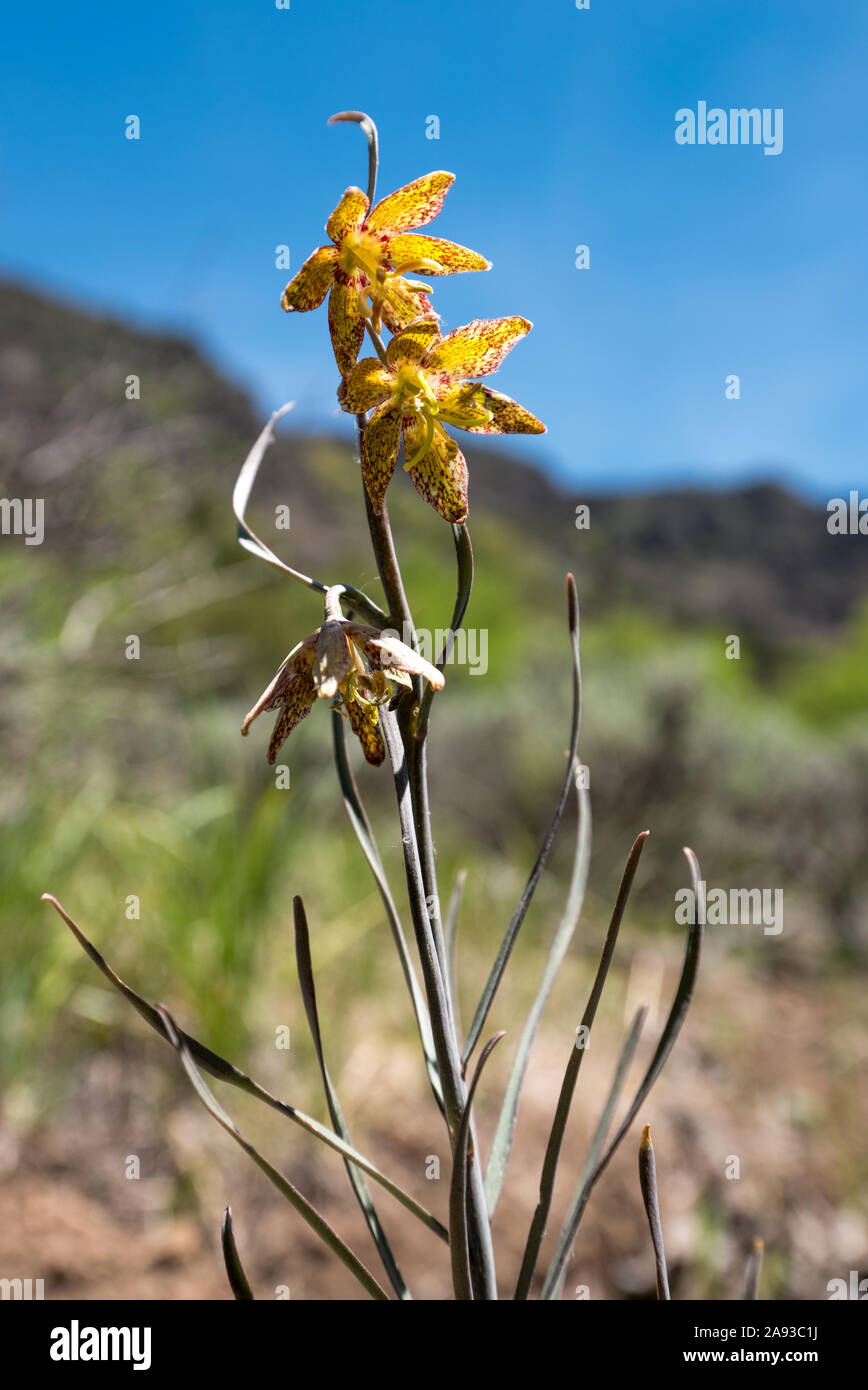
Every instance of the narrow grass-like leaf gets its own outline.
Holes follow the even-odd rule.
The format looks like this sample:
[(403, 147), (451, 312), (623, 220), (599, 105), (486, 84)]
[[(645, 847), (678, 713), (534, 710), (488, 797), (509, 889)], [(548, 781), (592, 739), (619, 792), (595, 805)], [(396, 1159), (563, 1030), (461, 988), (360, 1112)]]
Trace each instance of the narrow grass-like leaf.
[(418, 980), (408, 945), (368, 817), (363, 806), (348, 757), (345, 724), (340, 714), (333, 709), (332, 720), (334, 756), (345, 807), (353, 829), (375, 881), (384, 907), (410, 996), (417, 1024), (429, 1079), (439, 1108), (443, 1110), (442, 1089), (438, 1073), (429, 1013), (423, 992)]
[(579, 646), (579, 608), (574, 577), (568, 573), (566, 582), (569, 631), (573, 655), (573, 703), (570, 742), (564, 779), (558, 803), (538, 856), (501, 944), (494, 964), (480, 998), (462, 1053), (462, 1061), (465, 1066), (477, 1043), (487, 1020), (490, 1009), (515, 943), (547, 861), (565, 810), (574, 778), (581, 719), (581, 668)]
[(505, 1033), (501, 1031), (493, 1036), (484, 1047), (472, 1079), (456, 1140), (450, 1189), (450, 1246), (455, 1294), (457, 1300), (472, 1300), (474, 1296), (470, 1265), (467, 1206), (467, 1187), (472, 1106), (477, 1086), (488, 1057)]
[(231, 1209), (228, 1205), (224, 1212), (221, 1230), (221, 1242), (227, 1276), (235, 1299), (242, 1301), (254, 1301), (254, 1295), (240, 1260), (234, 1236)]
[[(302, 899), (297, 896), (293, 899), (297, 972), (306, 1014), (317, 1057), (332, 1123), (335, 1130), (346, 1143), (352, 1142), (341, 1107), (325, 1061), (318, 1012), (307, 921)], [(344, 1160), (349, 1179), (391, 1283), (400, 1299), (407, 1300), (412, 1297), (400, 1271), (361, 1170), (351, 1160)]]
[(670, 1301), (671, 1297), (670, 1292), (658, 1198), (655, 1155), (650, 1135), (650, 1126), (646, 1125), (642, 1132), (639, 1151), (639, 1175), (641, 1192), (650, 1230), (655, 1259), (658, 1300)]
[[(255, 533), (246, 519), (246, 512), (250, 497), (264, 454), (273, 440), (277, 422), (295, 406), (290, 402), (273, 413), (249, 452), (239, 472), (232, 495), (232, 505), (238, 526), (238, 541), (243, 548), (312, 590), (325, 594), (329, 586), (292, 568), (279, 558)], [(380, 627), (387, 625), (387, 617), (376, 604), (360, 591), (350, 586), (344, 586), (344, 591), (355, 607)]]
[(501, 1109), (485, 1174), (485, 1189), (489, 1215), (493, 1216), (503, 1185), (514, 1133), (521, 1090), (533, 1043), (545, 1005), (573, 936), (582, 908), (587, 880), (590, 856), (590, 803), (587, 790), (579, 786), (577, 790), (578, 811), (577, 838), (573, 870), (566, 906), (552, 942), (539, 988), (520, 1038)]
[(276, 1169), (244, 1138), (229, 1115), (219, 1104), (207, 1085), (169, 1011), (160, 1005), (157, 1010), (164, 1023), (166, 1035), (178, 1054), (185, 1071), (198, 1096), (211, 1115), (253, 1161), (319, 1237), (338, 1257), (375, 1300), (388, 1300), (388, 1295), (370, 1272), (325, 1219), (290, 1182)]
[(447, 968), (456, 1026), (460, 1030), (457, 958), (457, 929), (464, 887), (468, 872), (463, 869), (458, 872), (448, 906), (444, 927)]
[(615, 948), (622, 920), (643, 847), (649, 833), (643, 830), (635, 840), (626, 864), (594, 981), (577, 1033), (577, 1039), (571, 1049), (552, 1125), (540, 1178), (540, 1196), (531, 1224), (515, 1295), (516, 1301), (528, 1298), (551, 1207), (559, 1158), (579, 1072), (589, 1044), (590, 1035)]
[(745, 1269), (742, 1299), (749, 1301), (757, 1300), (764, 1253), (764, 1243), (761, 1238), (755, 1237), (752, 1243)]
[(621, 1053), (606, 1104), (593, 1136), (591, 1146), (552, 1261), (540, 1295), (541, 1300), (553, 1300), (558, 1295), (567, 1263), (594, 1180), (594, 1173), (628, 1071), (634, 1056), (648, 1011), (648, 1005), (642, 1005), (637, 1011), (630, 1031)]
[[(235, 1087), (272, 1108), (358, 1166), (388, 1191), (442, 1240), (448, 1244), (448, 1231), (436, 1218), (400, 1187), (387, 1177), (368, 1159), (315, 1119), (274, 1096), (242, 1071), (187, 1033), (181, 1033), (183, 1040), (197, 1064), (211, 1075)], [(157, 1010), (117, 975), (53, 895), (46, 893), (41, 898), (53, 906), (72, 932), (85, 952), (105, 977), (127, 1000), (164, 1041), (168, 1040), (161, 1016)]]
[[(382, 709), (380, 722), (392, 770), (398, 806), (404, 864), (411, 914), (430, 1012), (439, 1069), (443, 1086), (446, 1117), (451, 1136), (456, 1136), (464, 1106), (464, 1085), (457, 1042), (450, 1024), (447, 986), (443, 977), (425, 892), (407, 763), (407, 754), (396, 718), (390, 711)], [(494, 1255), (479, 1163), (474, 1155), (471, 1164), (469, 1195), (471, 1252), (475, 1288), (484, 1290), (485, 1299), (496, 1298)]]
[[(570, 1245), (577, 1229), (591, 1190), (605, 1170), (654, 1084), (672, 1049), (682, 1026), (692, 997), (698, 971), (705, 914), (704, 894), (698, 862), (692, 850), (685, 848), (684, 852), (689, 865), (694, 898), (694, 920), (690, 926), (683, 967), (676, 994), (656, 1050), (632, 1104), (611, 1142), (591, 1174), (578, 1209)], [(555, 1286), (551, 1282), (551, 1268), (542, 1297), (554, 1297), (561, 1278), (569, 1249), (559, 1250), (562, 1260)]]
[(652, 1060), (631, 1106), (615, 1136), (599, 1163), (594, 1176), (595, 1184), (610, 1161), (654, 1084), (671, 1052), (687, 1013), (695, 985), (699, 964), (705, 914), (704, 893), (701, 884), (699, 865), (692, 850), (685, 848), (684, 852), (689, 864), (694, 896), (695, 920), (690, 926), (683, 968), (671, 1009)]
[[(457, 560), (457, 592), (450, 624), (442, 650), (436, 657), (436, 668), (442, 671), (451, 655), (457, 633), (462, 625), (471, 596), (474, 574), (473, 552), (469, 532), (465, 524), (453, 524), (452, 528)], [(435, 692), (432, 686), (426, 683), (414, 736), (417, 741), (423, 741), (426, 733)]]

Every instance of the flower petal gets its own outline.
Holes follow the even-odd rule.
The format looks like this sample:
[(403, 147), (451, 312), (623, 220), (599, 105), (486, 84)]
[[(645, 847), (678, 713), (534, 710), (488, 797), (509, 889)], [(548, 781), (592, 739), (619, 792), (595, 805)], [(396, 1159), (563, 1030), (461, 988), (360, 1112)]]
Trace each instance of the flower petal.
[(392, 368), (404, 365), (417, 365), (424, 354), (440, 337), (439, 320), (434, 316), (413, 321), (390, 341), (386, 349), (387, 362)]
[(444, 423), (464, 429), (479, 431), (489, 423), (493, 413), (487, 403), (486, 394), (487, 388), (476, 382), (462, 382), (457, 385), (448, 384), (437, 393), (437, 405)]
[(355, 365), (364, 337), (365, 330), (358, 299), (360, 281), (358, 275), (350, 275), (336, 280), (329, 297), (328, 316), (331, 338), (337, 364), (342, 375), (347, 375)]
[(536, 434), (546, 432), (546, 426), (527, 409), (507, 396), (484, 385), (475, 384), (475, 391), (479, 393), (478, 402), (490, 411), (492, 417), (489, 422), (463, 426), (471, 433), (484, 434)]
[[(478, 253), (453, 242), (425, 235), (403, 234), (390, 238), (388, 250), (389, 260), (395, 267), (411, 271), (417, 270), (425, 275), (435, 276), (458, 272), (487, 270), (491, 268), (491, 263)], [(434, 266), (428, 264), (420, 266), (420, 261), (433, 262)]]
[(412, 688), (412, 681), (406, 671), (395, 668), (386, 667), (382, 669), (383, 678), (387, 681), (405, 688)]
[(261, 713), (277, 709), (284, 703), (287, 689), (298, 676), (308, 670), (313, 660), (315, 646), (318, 635), (318, 631), (297, 644), (286, 657), (269, 685), (244, 719), (241, 731), (244, 737), (248, 734), (250, 726)]
[(382, 199), (373, 209), (366, 220), (366, 230), (394, 233), (405, 232), (428, 223), (434, 219), (441, 210), (446, 194), (454, 181), (455, 175), (442, 171), (436, 171), (423, 176)]
[(366, 489), (376, 511), (381, 511), (387, 487), (394, 471), (402, 422), (400, 410), (386, 402), (375, 409), (369, 420), (363, 436), (361, 452), (362, 473)]
[(399, 639), (385, 636), (376, 629), (359, 624), (347, 623), (347, 633), (356, 646), (360, 648), (375, 669), (383, 671), (409, 672), (423, 676), (436, 689), (442, 689), (446, 679), (440, 671)]
[(395, 383), (394, 372), (376, 358), (365, 358), (358, 362), (347, 377), (343, 380), (338, 390), (338, 398), (343, 410), (356, 414), (365, 412), (388, 399), (392, 393)]
[(382, 318), (391, 333), (397, 334), (416, 319), (436, 317), (431, 301), (423, 291), (412, 288), (404, 277), (397, 276), (389, 279), (382, 308)]
[[(467, 514), (468, 471), (465, 459), (457, 444), (440, 425), (435, 425), (431, 448), (407, 471), (420, 494), (446, 520), (456, 524), (465, 521)], [(404, 421), (405, 447), (409, 458), (422, 446), (425, 436), (425, 424), (417, 417)]]
[(346, 189), (339, 203), (330, 216), (326, 225), (326, 232), (333, 242), (339, 243), (348, 231), (358, 229), (364, 220), (369, 205), (367, 197), (358, 187), (353, 186)]
[(319, 630), (312, 669), (312, 679), (314, 688), (319, 698), (333, 698), (339, 687), (353, 667), (353, 660), (344, 630), (344, 624), (335, 620), (327, 620)]
[(366, 705), (352, 698), (345, 705), (350, 724), (361, 744), (365, 757), (369, 764), (379, 767), (385, 759), (385, 748), (375, 707)]
[(274, 727), (267, 751), (267, 762), (272, 765), (275, 763), (278, 751), (290, 733), (307, 715), (315, 702), (316, 694), (310, 669), (306, 668), (298, 676), (287, 691), (287, 701), (283, 706)]
[(320, 306), (333, 282), (337, 259), (337, 251), (333, 246), (318, 247), (305, 262), (295, 276), (287, 285), (283, 293), (281, 304), (285, 311), (309, 311)]
[(498, 367), (511, 349), (532, 327), (529, 321), (519, 316), (485, 320), (475, 320), (449, 334), (427, 352), (423, 362), (425, 369), (440, 374), (444, 381), (487, 375)]

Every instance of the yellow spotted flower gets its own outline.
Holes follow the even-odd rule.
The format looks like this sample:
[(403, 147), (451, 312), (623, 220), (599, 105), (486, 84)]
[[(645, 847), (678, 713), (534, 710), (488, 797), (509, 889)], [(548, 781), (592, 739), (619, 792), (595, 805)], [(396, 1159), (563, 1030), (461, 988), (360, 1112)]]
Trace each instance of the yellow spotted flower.
[(284, 290), (281, 304), (286, 311), (308, 311), (320, 306), (329, 290), (328, 319), (335, 356), (342, 375), (346, 375), (356, 363), (364, 336), (366, 318), (378, 333), (384, 323), (393, 334), (418, 317), (433, 313), (425, 284), (404, 278), (407, 272), (421, 272), (428, 276), (488, 269), (491, 264), (480, 254), (444, 239), (410, 234), (410, 229), (426, 225), (438, 215), (455, 175), (437, 170), (387, 195), (369, 211), (368, 197), (357, 187), (348, 188), (325, 226), (332, 245), (317, 248)]
[(296, 646), (284, 660), (274, 678), (244, 720), (241, 732), (246, 736), (253, 721), (264, 711), (280, 710), (268, 748), (268, 763), (274, 764), (280, 747), (293, 729), (309, 713), (317, 699), (340, 698), (338, 707), (347, 717), (368, 762), (378, 767), (384, 760), (385, 748), (379, 725), (379, 706), (393, 697), (397, 686), (410, 686), (412, 673), (424, 677), (435, 690), (444, 688), (444, 675), (402, 642), (380, 630), (344, 619), (339, 608), (340, 587), (327, 592), (325, 620), (320, 628)]
[(379, 512), (396, 463), (399, 442), (403, 434), (406, 461), (404, 465), (421, 495), (449, 522), (462, 522), (467, 514), (467, 465), (460, 448), (442, 426), (449, 425), (480, 434), (545, 432), (545, 426), (524, 407), (493, 389), (465, 378), (488, 375), (497, 369), (512, 347), (533, 325), (518, 316), (474, 321), (441, 338), (436, 318), (421, 318), (396, 335), (388, 344), (385, 363), (374, 357), (360, 360), (337, 392), (342, 408), (356, 414), (372, 410), (363, 437), (361, 458), (364, 481), (374, 507)]

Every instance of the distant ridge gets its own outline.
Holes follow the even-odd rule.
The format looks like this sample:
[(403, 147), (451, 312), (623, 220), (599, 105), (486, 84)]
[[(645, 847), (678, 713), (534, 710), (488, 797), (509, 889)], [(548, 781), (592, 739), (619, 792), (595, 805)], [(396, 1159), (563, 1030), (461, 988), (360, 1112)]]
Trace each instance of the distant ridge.
[[(199, 533), (225, 521), (227, 490), (242, 457), (263, 424), (246, 395), (182, 338), (133, 328), (112, 318), (65, 305), (14, 283), (0, 282), (0, 484), (4, 495), (45, 496), (47, 533), (71, 551), (108, 545), (106, 479), (127, 466), (132, 479), (147, 464), (149, 504), (170, 506)], [(533, 467), (474, 440), (464, 441), (471, 472), (471, 524), (499, 522), (520, 528), (528, 544), (538, 546), (541, 564), (576, 569), (583, 594), (598, 606), (633, 604), (690, 621), (717, 621), (758, 634), (768, 642), (785, 643), (835, 630), (868, 594), (868, 539), (828, 535), (825, 511), (777, 485), (760, 483), (725, 491), (695, 488), (615, 495), (569, 493)], [(347, 436), (313, 436), (289, 432), (279, 440), (262, 480), (264, 495), (280, 490), (281, 458), (291, 467), (292, 501), (312, 546), (350, 533), (354, 511), (357, 468)], [(344, 459), (349, 488), (323, 487), (318, 460), (324, 452)], [(576, 530), (574, 510), (579, 502), (590, 503), (590, 529)], [(141, 380), (141, 399), (128, 402), (124, 384), (132, 374)]]

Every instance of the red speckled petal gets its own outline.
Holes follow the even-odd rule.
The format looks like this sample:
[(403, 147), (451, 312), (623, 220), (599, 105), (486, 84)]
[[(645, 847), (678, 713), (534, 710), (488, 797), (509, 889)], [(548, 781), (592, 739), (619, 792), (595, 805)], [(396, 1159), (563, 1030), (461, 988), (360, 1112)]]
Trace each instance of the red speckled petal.
[(319, 307), (333, 283), (338, 254), (333, 246), (317, 248), (305, 262), (295, 276), (287, 285), (282, 296), (281, 303), (284, 310), (288, 312), (294, 311), (305, 312)]
[(329, 297), (328, 315), (331, 338), (337, 364), (342, 376), (346, 376), (355, 365), (364, 337), (365, 330), (358, 299), (360, 279), (357, 275), (345, 276), (340, 272)]
[(396, 334), (400, 332), (417, 318), (436, 318), (431, 301), (423, 291), (413, 289), (402, 276), (398, 276), (389, 280), (386, 297), (383, 303), (382, 314), (383, 320), (391, 333)]
[(376, 408), (371, 416), (364, 433), (361, 452), (362, 473), (366, 489), (376, 511), (381, 511), (386, 491), (395, 467), (402, 421), (400, 411), (386, 403)]
[[(470, 434), (545, 434), (545, 424), (514, 400), (475, 381), (467, 381), (437, 397), (442, 410), (447, 410), (457, 418), (452, 424), (457, 424), (460, 417), (465, 417), (460, 426)], [(479, 416), (484, 409), (491, 412), (491, 420), (485, 420)]]
[(366, 412), (387, 400), (392, 393), (395, 383), (394, 371), (376, 358), (366, 358), (359, 361), (338, 389), (338, 400), (345, 411), (356, 414)]
[(326, 225), (326, 233), (337, 245), (349, 231), (358, 230), (363, 222), (369, 206), (367, 196), (358, 188), (354, 186), (346, 189), (339, 203), (330, 216)]
[(392, 367), (403, 365), (418, 365), (423, 355), (440, 337), (439, 319), (433, 318), (419, 319), (409, 324), (407, 328), (390, 340), (386, 350), (387, 363)]
[(366, 760), (373, 766), (380, 766), (385, 758), (385, 748), (376, 713), (374, 709), (355, 700), (350, 700), (345, 706), (351, 727), (360, 741)]
[(465, 378), (488, 375), (499, 367), (511, 349), (533, 327), (529, 321), (518, 316), (486, 320), (476, 320), (453, 331), (430, 349), (423, 360), (423, 369), (439, 374), (444, 381), (454, 381)]
[[(457, 444), (440, 425), (435, 425), (433, 440), (428, 451), (408, 472), (419, 493), (446, 521), (459, 524), (466, 519), (468, 508), (468, 472), (465, 458)], [(425, 423), (417, 418), (404, 421), (406, 451), (409, 458), (422, 446), (425, 436)]]
[(442, 171), (435, 171), (414, 181), (382, 199), (373, 209), (366, 221), (366, 229), (391, 234), (405, 232), (427, 224), (433, 220), (441, 210), (446, 194), (454, 181), (455, 175)]
[[(405, 268), (409, 271), (417, 269), (423, 275), (433, 276), (461, 272), (486, 270), (491, 268), (490, 263), (478, 253), (453, 242), (425, 235), (404, 234), (391, 237), (388, 251), (390, 262), (397, 268)], [(418, 264), (423, 260), (435, 263), (422, 267)]]

